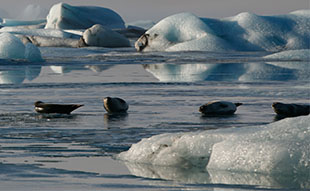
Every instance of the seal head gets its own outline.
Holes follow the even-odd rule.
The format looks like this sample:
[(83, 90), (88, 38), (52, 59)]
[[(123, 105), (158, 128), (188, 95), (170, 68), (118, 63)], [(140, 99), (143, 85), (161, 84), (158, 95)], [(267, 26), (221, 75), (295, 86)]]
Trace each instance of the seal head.
[(103, 98), (103, 105), (105, 109), (108, 113), (123, 113), (127, 112), (127, 111), (129, 107), (125, 100), (122, 99), (117, 97), (111, 98), (113, 97), (107, 97)]
[(294, 104), (286, 104), (279, 102), (274, 102), (272, 105), (272, 107), (275, 113), (280, 116), (287, 117), (295, 117), (303, 115), (309, 115), (310, 111), (310, 105)]

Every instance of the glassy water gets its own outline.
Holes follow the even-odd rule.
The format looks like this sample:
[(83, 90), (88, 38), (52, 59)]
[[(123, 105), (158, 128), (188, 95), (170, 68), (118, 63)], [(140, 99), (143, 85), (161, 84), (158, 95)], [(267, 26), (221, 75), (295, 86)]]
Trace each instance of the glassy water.
[[(41, 48), (42, 55), (47, 61), (43, 63), (26, 63), (19, 61), (0, 60), (0, 67), (0, 188), (6, 190), (168, 190), (273, 190), (310, 188), (306, 181), (288, 181), (281, 179), (272, 179), (268, 175), (250, 174), (211, 173), (201, 169), (177, 169), (165, 167), (152, 167), (145, 165), (135, 165), (127, 164), (112, 159), (113, 155), (127, 150), (133, 144), (144, 138), (163, 133), (187, 132), (209, 130), (220, 128), (238, 128), (271, 123), (277, 119), (270, 105), (275, 101), (301, 103), (309, 103), (310, 93), (310, 67), (308, 61), (298, 60), (270, 60), (262, 58), (267, 52), (233, 53), (193, 52), (163, 53), (136, 53), (133, 48), (119, 49), (88, 48), (82, 49), (57, 48)], [(199, 106), (211, 100), (225, 100), (242, 103), (235, 115), (224, 117), (203, 117), (198, 111)], [(54, 103), (77, 103), (85, 105), (69, 115), (46, 115), (38, 114), (33, 111), (33, 103), (38, 100)], [(109, 115), (104, 111), (102, 98), (108, 96), (126, 99), (129, 105), (128, 115)], [(216, 183), (214, 176), (222, 177), (216, 179)]]

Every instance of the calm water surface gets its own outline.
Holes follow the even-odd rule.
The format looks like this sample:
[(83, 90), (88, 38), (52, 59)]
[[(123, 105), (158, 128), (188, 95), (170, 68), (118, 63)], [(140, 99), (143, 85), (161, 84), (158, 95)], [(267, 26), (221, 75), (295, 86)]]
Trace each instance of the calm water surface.
[[(242, 53), (183, 52), (179, 53), (136, 53), (133, 48), (123, 49), (107, 49), (91, 48), (79, 49), (57, 48), (40, 48), (46, 63), (25, 63), (21, 61), (0, 60), (0, 190), (7, 190), (267, 190), (292, 190), (310, 187), (310, 185), (300, 185), (298, 180), (289, 182), (258, 174), (236, 174), (207, 172), (202, 169), (178, 169), (159, 167), (155, 169), (147, 166), (135, 166), (112, 159), (114, 155), (126, 150), (133, 144), (144, 138), (163, 133), (185, 132), (207, 130), (222, 128), (239, 128), (270, 123), (276, 120), (270, 104), (275, 101), (305, 103), (309, 103), (310, 93), (310, 70), (308, 61), (280, 60), (267, 60), (262, 58), (266, 53), (262, 52)], [(199, 106), (211, 100), (226, 100), (244, 103), (232, 117), (202, 117), (198, 111)], [(33, 103), (38, 100), (56, 103), (78, 103), (86, 105), (69, 115), (46, 115), (36, 114), (33, 110)], [(106, 96), (121, 97), (130, 104), (128, 115), (108, 115), (104, 110), (101, 99)]]

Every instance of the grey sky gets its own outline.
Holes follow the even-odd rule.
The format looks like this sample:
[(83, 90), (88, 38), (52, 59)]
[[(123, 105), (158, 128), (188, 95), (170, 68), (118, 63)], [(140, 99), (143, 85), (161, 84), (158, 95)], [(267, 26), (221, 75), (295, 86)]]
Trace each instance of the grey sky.
[(310, 0), (65, 0), (61, 1), (57, 0), (1, 0), (1, 9), (9, 13), (13, 17), (17, 17), (28, 4), (34, 4), (39, 5), (43, 8), (49, 9), (54, 4), (60, 2), (65, 2), (72, 5), (91, 5), (107, 7), (112, 9), (121, 15), (125, 21), (146, 20), (150, 20), (157, 21), (172, 14), (182, 12), (191, 12), (201, 17), (210, 17), (219, 18), (232, 16), (245, 11), (263, 15), (283, 14), (300, 9), (310, 9)]

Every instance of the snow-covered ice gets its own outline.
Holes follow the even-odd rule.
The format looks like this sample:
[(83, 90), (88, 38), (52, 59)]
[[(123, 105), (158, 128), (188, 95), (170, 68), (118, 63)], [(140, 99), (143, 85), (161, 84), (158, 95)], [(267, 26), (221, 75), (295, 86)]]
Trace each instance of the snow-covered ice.
[(151, 28), (136, 42), (136, 48), (140, 51), (217, 51), (277, 51), (303, 49), (309, 49), (310, 45), (310, 10), (299, 10), (285, 15), (267, 16), (260, 16), (252, 13), (244, 12), (232, 17), (222, 19), (200, 18), (190, 13), (182, 13), (166, 17)]
[(120, 15), (113, 11), (113, 10), (102, 7), (88, 6), (72, 6), (68, 4), (64, 3), (59, 3), (52, 6), (47, 17), (47, 23), (45, 28), (60, 29), (86, 29), (96, 24), (100, 24), (106, 27), (111, 29), (118, 28), (125, 28), (125, 24), (123, 20)]

